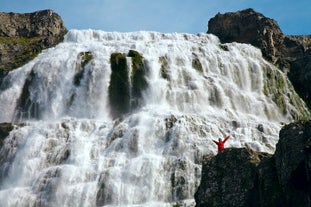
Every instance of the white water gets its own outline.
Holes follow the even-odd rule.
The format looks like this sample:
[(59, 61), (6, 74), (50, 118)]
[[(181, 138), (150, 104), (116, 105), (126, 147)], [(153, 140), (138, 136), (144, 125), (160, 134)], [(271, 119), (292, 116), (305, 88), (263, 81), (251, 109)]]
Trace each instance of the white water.
[[(263, 70), (277, 70), (263, 59), (259, 50), (244, 44), (226, 44), (228, 51), (221, 48), (216, 36), (204, 34), (195, 35), (187, 34), (164, 34), (153, 32), (113, 33), (92, 30), (82, 31), (72, 30), (67, 35), (65, 41), (54, 48), (46, 50), (30, 63), (10, 73), (0, 94), (0, 122), (26, 122), (25, 126), (12, 131), (0, 153), (8, 158), (0, 169), (2, 182), (0, 189), (0, 206), (96, 206), (96, 196), (101, 194), (100, 203), (109, 206), (170, 206), (177, 203), (187, 206), (194, 206), (193, 196), (200, 182), (201, 162), (203, 154), (216, 154), (216, 147), (211, 140), (230, 135), (225, 147), (249, 147), (256, 150), (273, 153), (281, 123), (293, 121), (290, 115), (284, 116), (277, 105), (263, 93), (264, 81)], [(147, 78), (149, 86), (144, 95), (145, 106), (127, 115), (121, 120), (112, 120), (109, 115), (108, 89), (110, 78), (110, 55), (114, 52), (127, 53), (130, 49), (135, 50), (142, 54), (150, 71)], [(40, 105), (38, 109), (42, 115), (42, 120), (27, 119), (27, 114), (17, 116), (16, 108), (26, 79), (32, 70), (37, 80), (30, 94), (30, 99)], [(94, 58), (88, 63), (81, 84), (77, 86), (73, 85), (78, 53), (91, 51)], [(160, 57), (167, 57), (170, 76), (170, 81), (161, 77), (161, 66)], [(199, 59), (203, 68), (202, 74), (192, 67), (192, 61), (195, 56)], [(176, 122), (170, 127), (166, 126), (166, 120), (176, 118)], [(70, 106), (67, 102), (74, 93), (76, 97)], [(257, 129), (259, 125), (263, 126), (263, 132)], [(288, 108), (294, 107), (288, 103)]]

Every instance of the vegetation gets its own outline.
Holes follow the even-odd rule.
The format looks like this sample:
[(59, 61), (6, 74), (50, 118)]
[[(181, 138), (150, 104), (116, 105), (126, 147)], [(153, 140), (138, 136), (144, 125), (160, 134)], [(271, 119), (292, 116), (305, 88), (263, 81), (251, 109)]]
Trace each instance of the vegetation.
[(192, 62), (192, 67), (198, 71), (198, 72), (203, 73), (203, 68), (201, 63), (199, 59), (197, 57), (193, 59)]
[(142, 104), (141, 101), (143, 91), (147, 88), (148, 84), (146, 78), (145, 79), (146, 73), (146, 69), (143, 58), (137, 51), (131, 50), (130, 50), (127, 56), (132, 58), (132, 72), (131, 76), (132, 92), (132, 101), (131, 105), (132, 109), (134, 109), (138, 107)]
[[(267, 96), (271, 97), (272, 99), (279, 108), (283, 115), (288, 115), (292, 116), (296, 120), (304, 120), (310, 118), (310, 113), (303, 102), (300, 98), (296, 93), (290, 83), (281, 72), (277, 70), (273, 70), (272, 68), (264, 68), (264, 84), (263, 93)], [(288, 103), (292, 104), (295, 107), (292, 109), (288, 109)]]
[(76, 73), (74, 77), (74, 81), (73, 81), (76, 86), (79, 86), (81, 81), (83, 77), (84, 71), (85, 66), (93, 59), (93, 56), (91, 52), (80, 52), (78, 56), (78, 60), (80, 60), (80, 62), (78, 62), (77, 67), (78, 72)]
[(6, 64), (0, 65), (0, 70), (11, 70), (20, 67), (31, 60), (35, 58), (41, 52), (42, 48), (41, 46), (43, 39), (42, 37), (24, 38), (26, 37), (0, 37), (0, 44), (4, 46), (3, 47), (7, 48), (15, 54), (10, 54), (11, 57), (13, 57), (13, 60)]
[(111, 113), (114, 118), (120, 117), (123, 114), (129, 112), (130, 106), (130, 86), (128, 73), (127, 66), (126, 57), (124, 54), (120, 53), (113, 53), (110, 58), (111, 68), (112, 71), (110, 79), (110, 84), (108, 89), (110, 106), (111, 106)]
[(170, 80), (170, 77), (168, 67), (168, 62), (167, 57), (163, 56), (161, 56), (160, 58), (159, 56), (159, 61), (161, 64), (161, 69), (160, 67), (161, 73), (161, 77), (167, 80)]

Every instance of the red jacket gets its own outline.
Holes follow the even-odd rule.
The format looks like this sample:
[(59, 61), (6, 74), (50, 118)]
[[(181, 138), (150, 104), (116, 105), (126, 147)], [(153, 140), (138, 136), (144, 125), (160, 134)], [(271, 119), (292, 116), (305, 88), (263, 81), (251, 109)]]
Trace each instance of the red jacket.
[(227, 140), (228, 140), (230, 136), (228, 136), (222, 141), (217, 141), (213, 140), (213, 142), (217, 144), (218, 148), (218, 152), (222, 151), (224, 149), (224, 145)]

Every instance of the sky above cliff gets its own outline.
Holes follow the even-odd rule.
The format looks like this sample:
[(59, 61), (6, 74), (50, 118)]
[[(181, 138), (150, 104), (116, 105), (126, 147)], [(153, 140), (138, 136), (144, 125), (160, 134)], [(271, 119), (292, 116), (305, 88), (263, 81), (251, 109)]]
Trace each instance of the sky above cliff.
[(311, 7), (310, 0), (224, 0), (145, 0), (52, 0), (48, 1), (36, 0), (0, 0), (0, 12), (6, 12), (27, 13), (39, 10), (48, 9), (52, 9), (62, 17), (68, 29), (96, 29), (108, 31), (117, 31), (121, 32), (138, 31), (142, 30), (147, 31), (170, 32), (178, 32), (195, 33), (206, 32), (208, 28), (208, 21), (218, 13), (233, 12), (249, 8), (261, 13), (265, 16), (276, 20), (284, 34), (305, 35), (311, 34)]

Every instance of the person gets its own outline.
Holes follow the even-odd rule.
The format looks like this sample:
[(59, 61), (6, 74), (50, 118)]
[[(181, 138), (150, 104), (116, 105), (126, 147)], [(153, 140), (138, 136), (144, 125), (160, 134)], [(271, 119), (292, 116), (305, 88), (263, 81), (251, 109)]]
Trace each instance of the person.
[(227, 136), (222, 142), (222, 140), (220, 137), (218, 141), (214, 140), (213, 141), (216, 145), (217, 143), (218, 148), (218, 152), (220, 152), (224, 149), (224, 145), (227, 140), (228, 140), (230, 136)]

